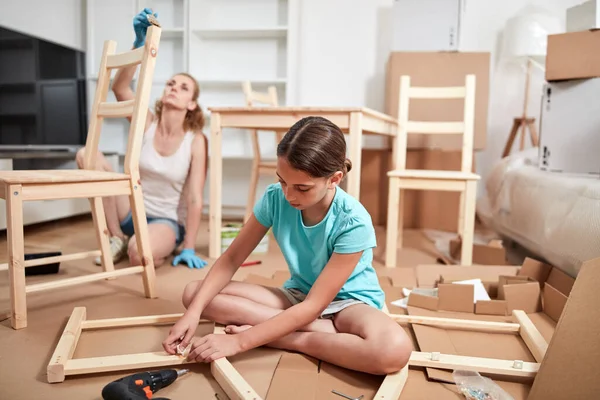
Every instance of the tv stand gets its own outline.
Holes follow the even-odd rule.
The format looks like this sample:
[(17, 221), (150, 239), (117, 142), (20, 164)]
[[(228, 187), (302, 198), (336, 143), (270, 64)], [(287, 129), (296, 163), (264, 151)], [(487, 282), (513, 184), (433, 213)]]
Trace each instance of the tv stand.
[[(0, 172), (12, 170), (16, 160), (50, 160), (54, 163), (61, 163), (60, 168), (64, 169), (77, 168), (75, 161), (75, 156), (79, 147), (75, 146), (0, 146)], [(90, 213), (90, 206), (88, 200), (84, 198), (67, 199), (23, 202), (23, 222), (24, 226)], [(120, 171), (119, 155), (115, 153), (104, 153), (105, 157), (112, 165), (115, 171)], [(6, 230), (6, 208), (5, 201), (1, 199), (0, 222), (0, 230)]]

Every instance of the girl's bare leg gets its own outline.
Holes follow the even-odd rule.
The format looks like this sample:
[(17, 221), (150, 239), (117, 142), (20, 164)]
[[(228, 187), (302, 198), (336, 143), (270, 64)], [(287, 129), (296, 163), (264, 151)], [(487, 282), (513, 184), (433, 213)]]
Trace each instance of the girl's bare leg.
[[(112, 236), (116, 236), (125, 239), (125, 235), (120, 228), (120, 223), (127, 215), (130, 209), (129, 200), (127, 196), (112, 196), (110, 197), (103, 197), (103, 203), (107, 226), (108, 229)], [(111, 166), (101, 152), (98, 152), (96, 167), (96, 170), (111, 172), (114, 172)], [(83, 170), (85, 153), (85, 146), (76, 153), (76, 161), (79, 168)]]
[[(340, 333), (308, 332), (294, 332), (268, 345), (272, 347), (303, 353), (329, 363), (353, 370), (379, 375), (384, 375), (398, 371), (408, 363), (413, 347), (408, 335), (398, 324), (382, 312), (367, 305), (359, 304), (348, 307), (335, 315), (334, 322), (335, 326)], [(234, 334), (251, 328), (251, 326), (230, 327), (229, 331)]]
[[(211, 301), (202, 314), (202, 318), (211, 320), (224, 325), (256, 325), (273, 317), (291, 306), (289, 300), (277, 289), (249, 283), (232, 281)], [(302, 331), (313, 331), (335, 333), (336, 329), (332, 321), (324, 319), (318, 319), (301, 328)], [(185, 307), (187, 308), (201, 284), (202, 280), (189, 283), (185, 288), (182, 301)]]

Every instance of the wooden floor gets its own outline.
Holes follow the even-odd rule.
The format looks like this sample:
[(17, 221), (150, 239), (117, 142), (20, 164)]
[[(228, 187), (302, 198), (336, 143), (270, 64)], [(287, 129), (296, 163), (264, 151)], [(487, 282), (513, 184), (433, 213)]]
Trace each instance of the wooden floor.
[[(13, 399), (56, 398), (99, 399), (103, 385), (132, 372), (110, 373), (72, 377), (62, 383), (50, 385), (46, 380), (46, 366), (57, 343), (66, 322), (74, 307), (86, 307), (88, 319), (123, 317), (184, 312), (180, 297), (187, 282), (203, 278), (212, 264), (211, 259), (208, 268), (193, 270), (183, 265), (172, 267), (170, 258), (165, 265), (157, 267), (157, 299), (145, 299), (140, 275), (127, 276), (108, 281), (95, 282), (69, 288), (31, 294), (27, 296), (28, 327), (18, 331), (11, 329), (9, 320), (5, 318), (0, 323), (0, 398)], [(86, 332), (81, 336), (74, 358), (156, 351), (162, 351), (161, 343), (169, 330), (169, 326), (157, 328), (136, 328)], [(25, 253), (60, 251), (64, 254), (98, 249), (91, 218), (85, 217), (25, 228)], [(274, 350), (261, 348), (235, 357), (232, 362), (259, 393), (266, 393), (280, 353)], [(158, 394), (173, 398), (189, 398), (189, 393), (206, 394), (209, 398), (222, 391), (211, 376), (208, 365), (195, 364), (190, 367), (196, 373)], [(414, 265), (421, 263), (435, 263), (437, 256), (436, 248), (418, 232), (407, 232), (404, 245), (420, 247), (420, 250), (408, 248), (402, 251), (399, 259)], [(251, 257), (262, 260), (262, 265), (241, 268), (233, 278), (240, 280), (253, 273), (269, 277), (276, 271), (287, 269), (285, 262), (274, 240), (270, 240), (269, 254)], [(27, 277), (27, 284), (86, 274), (101, 269), (90, 259), (61, 263), (58, 276), (52, 275)], [(9, 310), (8, 272), (0, 272), (0, 315)], [(197, 242), (197, 251), (201, 254), (208, 254), (208, 224), (203, 220)], [(6, 235), (0, 237), (0, 263), (6, 262)], [(377, 265), (381, 265), (381, 257), (385, 250), (382, 246), (376, 250)], [(383, 230), (378, 229), (378, 243), (384, 244)], [(115, 268), (128, 266), (127, 261), (122, 261)], [(199, 327), (198, 335), (205, 328)]]

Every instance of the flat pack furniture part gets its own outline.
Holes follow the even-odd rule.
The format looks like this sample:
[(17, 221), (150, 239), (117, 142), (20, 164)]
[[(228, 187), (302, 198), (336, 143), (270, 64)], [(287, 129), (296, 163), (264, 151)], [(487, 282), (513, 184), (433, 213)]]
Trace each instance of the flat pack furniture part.
[[(545, 354), (547, 344), (524, 311), (514, 310), (513, 315), (519, 323), (509, 323), (389, 314), (398, 323), (421, 324), (449, 329), (459, 329), (520, 334), (538, 363), (525, 362), (518, 360), (504, 360), (413, 351), (407, 366), (398, 372), (386, 376), (374, 399), (383, 400), (398, 399), (407, 379), (409, 366), (430, 367), (444, 369), (458, 369), (509, 376), (534, 377)], [(171, 355), (160, 352), (154, 352), (73, 359), (79, 338), (84, 330), (168, 324), (173, 324), (180, 319), (183, 313), (93, 320), (86, 320), (86, 307), (75, 307), (69, 319), (47, 367), (47, 379), (49, 383), (63, 382), (67, 376), (104, 372), (144, 368), (152, 368), (193, 363), (181, 355)], [(223, 390), (231, 399), (250, 400), (263, 400), (225, 357), (211, 363), (211, 373)], [(215, 323), (214, 334), (224, 334), (223, 327)]]
[[(84, 169), (4, 171), (0, 176), (0, 197), (6, 199), (8, 263), (0, 267), (8, 270), (11, 308), (11, 325), (13, 329), (27, 328), (27, 315), (26, 294), (140, 273), (142, 273), (145, 297), (155, 298), (155, 271), (149, 240), (138, 165), (161, 34), (161, 28), (153, 25), (148, 28), (145, 46), (122, 53), (116, 53), (116, 42), (112, 40), (105, 41), (101, 59), (86, 145)], [(89, 198), (98, 243), (101, 250), (77, 253), (24, 261), (23, 202), (67, 198)], [(112, 259), (102, 197), (124, 195), (129, 196), (138, 249), (142, 265), (115, 270)], [(109, 172), (96, 170), (97, 156), (103, 118), (118, 118), (131, 117), (129, 137), (124, 164), (124, 173)], [(34, 284), (26, 285), (25, 268), (63, 261), (83, 259), (92, 256), (101, 256), (104, 272)], [(134, 100), (106, 102), (112, 70), (140, 64), (139, 77)]]
[[(403, 75), (400, 80), (397, 140), (394, 141), (393, 154), (393, 169), (387, 173), (389, 186), (385, 262), (386, 267), (397, 267), (397, 248), (402, 248), (402, 236), (404, 201), (404, 190), (423, 190), (460, 192), (460, 203), (458, 227), (458, 234), (462, 241), (461, 254), (461, 265), (472, 265), (473, 242), (475, 219), (475, 206), (478, 175), (472, 172), (473, 166), (473, 142), (475, 114), (475, 75), (471, 74), (465, 76), (465, 85), (454, 87), (423, 87), (411, 86), (411, 76)], [(454, 171), (411, 169), (406, 169), (408, 134), (416, 134), (427, 135), (431, 134), (462, 135), (461, 169)], [(409, 100), (414, 99), (460, 99), (464, 99), (464, 109), (463, 120), (458, 122), (426, 122), (409, 120)]]
[(393, 143), (396, 139), (397, 120), (388, 115), (367, 108), (357, 107), (303, 107), (297, 106), (261, 107), (244, 107), (208, 107), (211, 113), (210, 160), (209, 170), (210, 175), (209, 222), (209, 257), (216, 260), (221, 253), (222, 205), (222, 154), (223, 128), (231, 128), (249, 130), (285, 131), (302, 118), (310, 116), (318, 116), (326, 118), (335, 124), (345, 133), (349, 135), (348, 155), (353, 165), (352, 171), (347, 178), (347, 192), (352, 196), (358, 199), (360, 195), (361, 164), (362, 154), (362, 140), (363, 134), (381, 135), (389, 138)]
[[(277, 181), (277, 175), (275, 174), (276, 166), (276, 161), (266, 161), (262, 159), (258, 133), (257, 129), (252, 129), (251, 134), (253, 153), (253, 159), (251, 176), (250, 180), (248, 196), (244, 218), (244, 224), (252, 214), (253, 207), (255, 203), (259, 177), (263, 173), (271, 176)], [(245, 96), (246, 105), (250, 107), (255, 106), (256, 102), (275, 107), (279, 106), (278, 101), (277, 91), (275, 86), (269, 86), (266, 93), (258, 92), (252, 89), (252, 85), (250, 81), (244, 81), (241, 86)], [(285, 131), (275, 131), (275, 146), (282, 140)]]

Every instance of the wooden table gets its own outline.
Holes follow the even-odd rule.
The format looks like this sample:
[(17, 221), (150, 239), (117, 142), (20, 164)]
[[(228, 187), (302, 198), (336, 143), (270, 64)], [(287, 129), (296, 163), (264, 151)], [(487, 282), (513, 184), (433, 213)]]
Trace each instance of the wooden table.
[(348, 158), (352, 161), (353, 167), (347, 178), (347, 192), (358, 199), (360, 195), (362, 137), (363, 133), (388, 136), (395, 140), (397, 125), (397, 120), (387, 115), (367, 108), (355, 107), (215, 107), (209, 109), (211, 113), (210, 159), (209, 240), (209, 258), (217, 258), (221, 253), (222, 201), (222, 128), (231, 128), (266, 130), (287, 130), (296, 122), (302, 118), (309, 116), (319, 116), (328, 119), (337, 125), (345, 133), (349, 135)]

